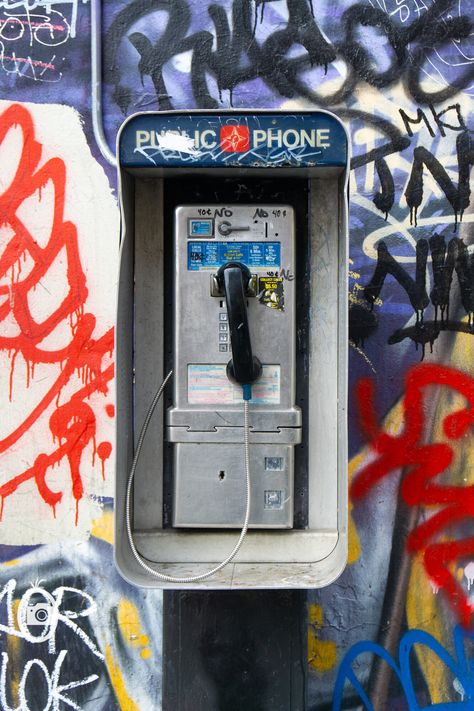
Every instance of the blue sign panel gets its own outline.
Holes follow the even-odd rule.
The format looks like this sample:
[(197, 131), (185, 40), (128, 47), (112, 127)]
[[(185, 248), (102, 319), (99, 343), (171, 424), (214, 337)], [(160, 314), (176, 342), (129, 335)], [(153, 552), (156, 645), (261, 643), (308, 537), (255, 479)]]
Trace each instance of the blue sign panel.
[(294, 167), (345, 166), (347, 159), (347, 138), (342, 124), (331, 114), (316, 111), (305, 113), (258, 113), (235, 112), (214, 114), (206, 113), (152, 113), (138, 114), (126, 122), (121, 132), (119, 142), (119, 163), (126, 167), (191, 167), (196, 168), (219, 167), (273, 167), (277, 168)]
[(215, 241), (211, 242), (203, 241), (195, 242), (191, 240), (188, 244), (188, 270), (195, 271), (206, 269), (217, 269), (228, 261), (240, 261), (250, 268), (262, 268), (271, 269), (280, 267), (280, 242), (227, 242)]

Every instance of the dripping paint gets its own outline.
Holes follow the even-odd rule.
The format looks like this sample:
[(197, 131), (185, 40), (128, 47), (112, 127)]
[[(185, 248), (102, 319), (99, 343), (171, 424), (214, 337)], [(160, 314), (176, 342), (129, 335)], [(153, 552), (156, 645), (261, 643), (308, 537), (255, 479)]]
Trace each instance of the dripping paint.
[[(107, 289), (107, 282), (97, 291), (97, 276), (89, 278), (83, 260), (94, 250), (93, 261), (114, 258), (114, 232), (116, 207), (99, 166), (94, 167), (89, 184), (78, 203), (77, 178), (91, 159), (77, 115), (72, 109), (29, 106), (2, 102), (0, 118), (0, 150), (2, 157), (0, 208), (2, 219), (0, 230), (2, 249), (0, 260), (0, 351), (3, 361), (2, 373), (8, 394), (0, 437), (0, 453), (3, 458), (0, 486), (0, 514), (5, 522), (10, 522), (15, 508), (14, 496), (29, 494), (28, 516), (57, 518), (61, 507), (59, 533), (64, 525), (78, 531), (82, 501), (97, 514), (98, 503), (93, 499), (111, 492), (106, 475), (106, 465), (111, 455), (111, 418), (100, 416), (106, 426), (98, 425), (97, 414), (113, 406), (110, 387), (113, 377), (113, 330), (102, 314), (94, 312), (102, 289)], [(91, 209), (91, 200), (96, 202), (95, 213), (104, 218), (103, 246), (96, 245), (99, 239), (80, 216), (81, 202)], [(55, 139), (46, 146), (42, 137), (51, 116), (56, 122)], [(100, 184), (101, 203), (93, 195), (94, 182)], [(74, 121), (76, 130), (64, 132), (64, 121)], [(17, 542), (20, 522), (10, 530)], [(74, 143), (83, 156), (71, 158)], [(70, 142), (67, 151), (61, 150), (61, 139)], [(85, 528), (91, 516), (86, 513)]]

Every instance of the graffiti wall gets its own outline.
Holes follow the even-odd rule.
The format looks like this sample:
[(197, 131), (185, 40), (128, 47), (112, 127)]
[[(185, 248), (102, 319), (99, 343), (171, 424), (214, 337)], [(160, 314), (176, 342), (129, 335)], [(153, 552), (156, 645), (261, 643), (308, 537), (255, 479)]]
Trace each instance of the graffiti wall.
[[(313, 710), (474, 708), (472, 611), (474, 607), (474, 273), (471, 168), (474, 162), (474, 8), (468, 0), (244, 0), (106, 0), (102, 4), (104, 132), (111, 148), (122, 119), (138, 110), (205, 108), (328, 108), (344, 119), (352, 138), (350, 242), (350, 552), (348, 568), (335, 584), (310, 594), (308, 636), (309, 700)], [(0, 1), (0, 373), (2, 388), (0, 431), (0, 710), (88, 708), (150, 711), (161, 706), (161, 593), (128, 586), (114, 570), (112, 542), (113, 478), (113, 329), (119, 241), (115, 172), (102, 156), (92, 129), (90, 63), (91, 9), (88, 0)]]

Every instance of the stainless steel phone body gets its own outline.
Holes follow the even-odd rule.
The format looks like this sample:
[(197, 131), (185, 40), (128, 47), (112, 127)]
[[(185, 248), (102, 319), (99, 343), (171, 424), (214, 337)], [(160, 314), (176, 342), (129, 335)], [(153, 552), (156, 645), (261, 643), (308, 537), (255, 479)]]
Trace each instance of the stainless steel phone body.
[(224, 528), (241, 527), (245, 513), (245, 486), (242, 388), (230, 382), (225, 369), (232, 356), (225, 298), (216, 282), (217, 271), (224, 263), (237, 262), (247, 265), (252, 275), (247, 296), (249, 328), (253, 352), (263, 364), (262, 376), (253, 384), (250, 417), (251, 526), (261, 528), (291, 528), (293, 524), (294, 445), (301, 441), (301, 413), (295, 402), (295, 235), (293, 208), (285, 205), (258, 205), (207, 204), (178, 206), (175, 211), (174, 242), (176, 271), (174, 289), (174, 406), (167, 412), (167, 439), (174, 444), (173, 527)]

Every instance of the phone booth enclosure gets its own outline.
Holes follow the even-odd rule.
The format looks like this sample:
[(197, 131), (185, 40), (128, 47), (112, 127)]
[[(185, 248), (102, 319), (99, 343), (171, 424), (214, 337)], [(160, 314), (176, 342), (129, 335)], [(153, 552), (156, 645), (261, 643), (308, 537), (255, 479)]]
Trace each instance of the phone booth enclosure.
[(264, 365), (250, 402), (252, 503), (249, 533), (235, 560), (210, 579), (194, 584), (193, 588), (320, 587), (333, 581), (343, 570), (347, 556), (347, 222), (348, 138), (342, 123), (329, 112), (204, 112), (137, 114), (126, 121), (117, 137), (122, 228), (116, 341), (117, 401), (115, 552), (118, 569), (130, 582), (151, 587), (188, 587), (160, 582), (141, 569), (130, 552), (125, 525), (126, 486), (138, 437), (152, 399), (170, 369), (174, 376), (151, 420), (135, 475), (131, 515), (134, 539), (140, 553), (152, 567), (179, 576), (198, 575), (227, 556), (236, 541), (243, 519), (243, 413), (240, 389), (225, 376), (231, 354), (226, 304), (217, 275), (224, 262), (244, 264), (250, 273), (245, 298), (252, 349)]

